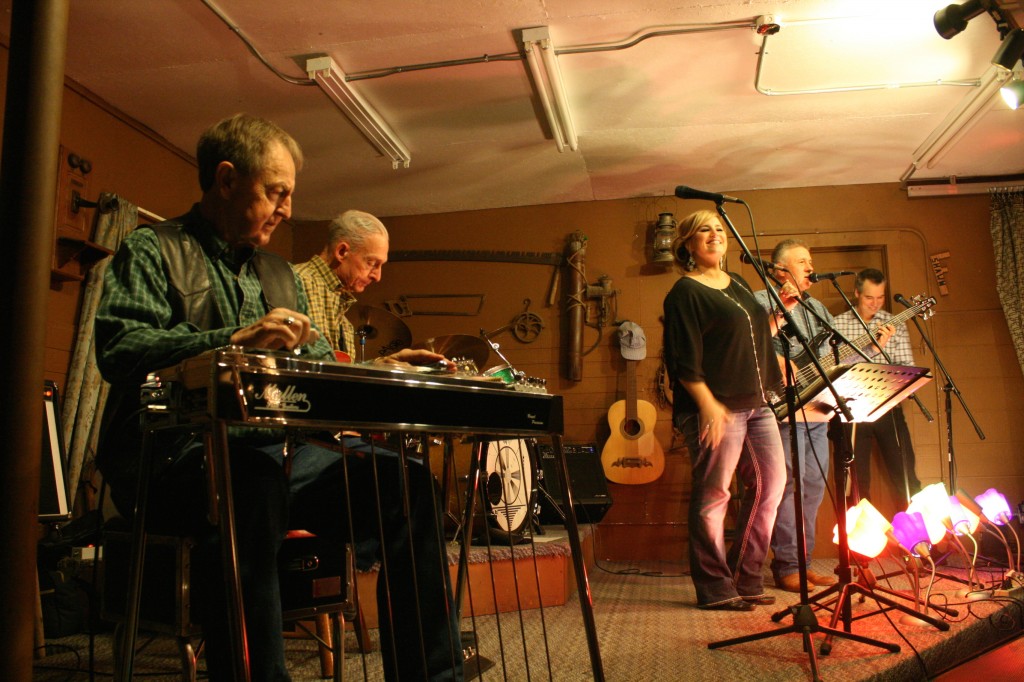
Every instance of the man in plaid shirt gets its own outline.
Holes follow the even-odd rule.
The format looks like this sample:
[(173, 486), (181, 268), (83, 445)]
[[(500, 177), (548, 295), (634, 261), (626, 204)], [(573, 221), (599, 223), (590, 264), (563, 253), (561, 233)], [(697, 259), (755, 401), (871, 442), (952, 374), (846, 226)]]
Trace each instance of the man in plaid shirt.
[[(915, 457), (904, 415), (901, 407), (897, 406), (874, 422), (857, 423), (854, 433), (854, 450), (857, 487), (860, 498), (868, 498), (870, 490), (870, 457), (873, 441), (877, 441), (882, 459), (892, 481), (909, 497), (919, 491), (921, 486), (915, 471)], [(915, 366), (909, 334), (905, 324), (889, 325), (892, 314), (882, 308), (885, 300), (885, 275), (877, 269), (869, 268), (861, 271), (857, 276), (854, 295), (856, 311), (876, 337), (876, 341), (884, 350), (894, 364)], [(851, 340), (864, 336), (866, 332), (853, 312), (849, 311), (835, 317), (834, 326), (842, 335)], [(872, 345), (863, 350), (876, 362), (889, 364), (878, 348)]]
[(310, 318), (315, 326), (323, 333), (332, 348), (345, 352), (353, 360), (358, 359), (353, 324), (344, 316), (356, 301), (355, 294), (361, 293), (369, 285), (381, 279), (381, 269), (388, 259), (389, 237), (385, 227), (377, 217), (361, 211), (348, 210), (334, 219), (328, 227), (328, 240), (321, 253), (313, 256), (310, 260), (294, 267), (302, 282), (309, 300)]

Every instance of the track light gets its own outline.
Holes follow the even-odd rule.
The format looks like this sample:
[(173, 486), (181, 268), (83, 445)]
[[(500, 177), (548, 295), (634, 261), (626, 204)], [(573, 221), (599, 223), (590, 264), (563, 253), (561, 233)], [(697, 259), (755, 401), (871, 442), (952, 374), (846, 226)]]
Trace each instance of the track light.
[(1017, 62), (1024, 56), (1024, 29), (1020, 28), (1015, 28), (1004, 36), (998, 49), (992, 59), (992, 63), (996, 65), (1001, 66), (1008, 70), (1012, 70)]
[(387, 123), (373, 107), (355, 90), (349, 85), (344, 74), (331, 57), (325, 55), (307, 60), (306, 68), (308, 75), (363, 134), (371, 144), (384, 155), (391, 158), (393, 167), (397, 169), (400, 163), (405, 168), (409, 167), (411, 157), (409, 151)]
[(969, 20), (990, 9), (993, 0), (968, 0), (960, 5), (952, 4), (935, 12), (933, 19), (934, 26), (941, 37), (948, 40), (962, 32), (966, 27)]
[(1014, 110), (1018, 109), (1024, 101), (1024, 81), (1019, 77), (1001, 88), (1000, 92), (1003, 99), (1010, 108)]
[(548, 26), (541, 26), (521, 30), (521, 37), (526, 59), (543, 109), (557, 146), (560, 153), (568, 146), (574, 152), (578, 147), (578, 140), (555, 52), (550, 40)]

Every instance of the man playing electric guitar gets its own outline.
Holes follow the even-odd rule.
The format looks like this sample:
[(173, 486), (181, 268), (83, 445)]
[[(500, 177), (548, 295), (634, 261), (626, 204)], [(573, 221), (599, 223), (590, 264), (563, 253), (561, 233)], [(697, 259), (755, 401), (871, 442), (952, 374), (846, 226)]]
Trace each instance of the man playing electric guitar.
[[(792, 311), (793, 321), (803, 336), (818, 347), (813, 349), (823, 356), (829, 352), (826, 330), (821, 321), (805, 308), (810, 307), (830, 326), (834, 320), (824, 304), (804, 293), (812, 286), (813, 261), (807, 245), (798, 239), (787, 239), (777, 244), (771, 257), (778, 274), (796, 286), (803, 296), (803, 304)], [(797, 443), (801, 468), (800, 474), (806, 558), (809, 567), (815, 543), (815, 520), (826, 489), (830, 458), (827, 423), (806, 421), (798, 424)], [(787, 591), (800, 592), (797, 540), (800, 527), (795, 515), (790, 425), (784, 420), (779, 426), (785, 453), (787, 480), (782, 499), (779, 506), (771, 541), (773, 556), (771, 567), (776, 586)], [(788, 344), (789, 358), (795, 358), (804, 351), (796, 338), (787, 337), (785, 345), (779, 337), (786, 333), (784, 328), (774, 339), (775, 351), (782, 357)], [(820, 574), (807, 568), (807, 578), (812, 587), (836, 584), (836, 577)], [(761, 289), (754, 296), (770, 315), (775, 315), (768, 292)], [(786, 360), (780, 356), (784, 377)]]
[[(915, 456), (907, 426), (901, 406), (897, 405), (873, 422), (858, 423), (855, 430), (854, 444), (857, 490), (860, 498), (868, 498), (870, 482), (870, 458), (873, 440), (877, 440), (881, 456), (891, 480), (907, 498), (920, 490), (921, 486), (915, 471)], [(894, 327), (889, 321), (894, 316), (882, 308), (885, 298), (885, 276), (880, 270), (868, 268), (857, 275), (854, 294), (856, 311), (876, 336), (876, 342), (884, 349), (892, 364), (915, 366), (907, 325), (901, 323)], [(856, 338), (865, 332), (853, 312), (845, 312), (834, 319), (837, 332), (851, 339)], [(876, 347), (867, 347), (864, 352), (878, 362), (888, 362)]]

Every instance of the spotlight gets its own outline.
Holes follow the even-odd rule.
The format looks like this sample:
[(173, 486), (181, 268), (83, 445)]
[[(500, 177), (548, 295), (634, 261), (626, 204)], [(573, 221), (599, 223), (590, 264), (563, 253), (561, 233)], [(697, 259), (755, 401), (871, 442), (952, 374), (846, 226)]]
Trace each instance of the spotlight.
[(1017, 62), (1024, 56), (1024, 29), (1020, 28), (1016, 28), (1005, 35), (1001, 42), (1000, 46), (992, 59), (992, 64), (1000, 66), (1008, 70), (1012, 70)]
[(1024, 80), (1017, 78), (1001, 88), (1000, 92), (1003, 99), (1010, 108), (1014, 110), (1018, 109), (1024, 101)]
[(960, 5), (952, 4), (936, 12), (933, 18), (934, 26), (941, 37), (948, 40), (960, 33), (965, 29), (969, 20), (990, 9), (993, 0), (968, 0)]

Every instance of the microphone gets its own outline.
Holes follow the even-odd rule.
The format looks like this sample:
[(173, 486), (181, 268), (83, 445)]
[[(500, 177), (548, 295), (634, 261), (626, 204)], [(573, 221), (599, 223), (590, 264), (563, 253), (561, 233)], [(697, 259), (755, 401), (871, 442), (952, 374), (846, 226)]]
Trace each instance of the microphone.
[(822, 280), (834, 280), (838, 277), (842, 276), (855, 275), (857, 272), (849, 271), (837, 271), (839, 272), (817, 273), (811, 273), (808, 277), (811, 282), (815, 283)]
[(908, 308), (913, 307), (913, 304), (909, 301), (901, 294), (898, 293), (894, 295), (894, 300), (899, 303)]
[(743, 204), (743, 200), (730, 196), (718, 193), (708, 192), (691, 188), (686, 186), (681, 185), (676, 187), (675, 192), (676, 197), (682, 199), (696, 199), (712, 201), (719, 204), (726, 202), (738, 203)]
[(789, 271), (785, 267), (774, 265), (776, 264), (757, 258), (751, 258), (746, 252), (742, 252), (739, 259), (744, 263), (752, 265), (758, 264), (762, 270), (767, 271), (784, 272), (788, 273)]

